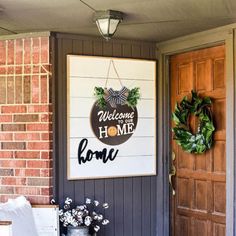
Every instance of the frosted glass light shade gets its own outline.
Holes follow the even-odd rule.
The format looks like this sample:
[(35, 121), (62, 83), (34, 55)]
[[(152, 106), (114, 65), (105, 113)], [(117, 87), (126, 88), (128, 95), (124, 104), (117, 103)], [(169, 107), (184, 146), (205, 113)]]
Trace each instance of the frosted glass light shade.
[(105, 39), (109, 40), (115, 33), (119, 24), (122, 20), (122, 13), (120, 12), (109, 10), (107, 11), (102, 11), (96, 12), (95, 17), (95, 21), (100, 33)]

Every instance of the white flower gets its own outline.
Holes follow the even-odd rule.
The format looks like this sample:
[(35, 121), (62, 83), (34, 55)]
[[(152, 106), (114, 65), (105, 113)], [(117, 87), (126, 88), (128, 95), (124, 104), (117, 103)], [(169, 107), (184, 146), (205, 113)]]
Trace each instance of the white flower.
[(83, 223), (83, 218), (82, 217), (78, 217), (77, 220), (79, 225), (82, 225)]
[(97, 213), (93, 211), (92, 216), (93, 214), (93, 219), (95, 220), (99, 220), (97, 219), (99, 218)]
[(91, 204), (92, 201), (90, 200), (92, 199), (86, 198), (86, 204)]
[(83, 215), (83, 212), (81, 211), (77, 211), (77, 215), (80, 217), (84, 216)]
[(84, 222), (84, 223), (86, 226), (90, 226), (91, 222), (92, 222), (92, 218), (90, 216), (86, 216)]
[(63, 210), (62, 209), (60, 210), (59, 211), (58, 213), (60, 217), (61, 216), (63, 215)]
[(99, 214), (101, 215), (98, 215), (98, 221), (102, 221), (103, 219), (103, 215)]
[(99, 201), (95, 200), (94, 201), (94, 205), (97, 206), (99, 205)]
[(64, 207), (65, 211), (66, 210), (70, 209), (70, 204), (65, 204)]
[(69, 222), (70, 224), (74, 222), (74, 220), (73, 216), (69, 215), (66, 220), (67, 220), (68, 224)]
[(55, 200), (53, 199), (52, 198), (50, 202), (52, 205), (55, 204)]
[(105, 219), (102, 221), (102, 225), (107, 225), (109, 222), (109, 220)]
[(100, 230), (100, 226), (96, 225), (94, 227), (95, 232), (98, 232)]
[(83, 211), (85, 209), (84, 205), (80, 205), (75, 208), (81, 211)]
[(103, 205), (102, 205), (104, 209), (105, 209), (109, 208), (109, 204), (107, 203), (103, 203)]
[(88, 215), (89, 213), (90, 212), (86, 209), (85, 211), (84, 209), (84, 215)]
[(67, 205), (70, 205), (72, 203), (72, 199), (71, 199), (67, 197), (65, 201), (66, 206)]

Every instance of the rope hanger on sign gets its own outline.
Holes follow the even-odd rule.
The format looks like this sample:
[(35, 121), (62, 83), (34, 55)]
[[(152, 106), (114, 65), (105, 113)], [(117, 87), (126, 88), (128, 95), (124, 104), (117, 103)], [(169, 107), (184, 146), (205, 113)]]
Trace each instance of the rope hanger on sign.
[[(105, 84), (105, 93), (106, 97), (105, 98), (107, 102), (112, 106), (110, 107), (116, 107), (117, 104), (124, 105), (126, 102), (128, 96), (129, 90), (124, 86), (123, 85), (120, 78), (116, 68), (113, 60), (111, 59), (109, 64), (106, 81)], [(121, 86), (121, 89), (117, 91), (112, 88), (107, 89), (107, 85), (109, 77), (111, 66), (112, 65)]]
[(106, 89), (107, 87), (107, 85), (109, 77), (111, 66), (112, 65), (114, 70), (116, 74), (118, 79), (121, 86), (122, 87), (124, 87), (122, 83), (116, 68), (114, 62), (112, 58), (109, 63), (109, 65), (106, 78), (105, 87)]

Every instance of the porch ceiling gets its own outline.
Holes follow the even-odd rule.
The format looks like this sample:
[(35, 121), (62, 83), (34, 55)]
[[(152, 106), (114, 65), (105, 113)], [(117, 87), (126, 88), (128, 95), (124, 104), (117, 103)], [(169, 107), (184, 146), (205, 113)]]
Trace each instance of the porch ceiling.
[[(93, 8), (97, 10), (104, 10), (109, 9), (121, 11), (126, 14), (123, 22), (119, 27), (115, 37), (117, 38), (146, 40), (158, 42), (195, 32), (197, 32), (216, 27), (236, 22), (236, 0), (115, 0), (83, 0)], [(22, 33), (40, 31), (54, 31), (99, 36), (98, 30), (92, 20), (93, 10), (79, 0), (1, 0), (0, 5), (0, 26), (16, 33)], [(6, 30), (0, 29), (0, 35), (13, 34)]]

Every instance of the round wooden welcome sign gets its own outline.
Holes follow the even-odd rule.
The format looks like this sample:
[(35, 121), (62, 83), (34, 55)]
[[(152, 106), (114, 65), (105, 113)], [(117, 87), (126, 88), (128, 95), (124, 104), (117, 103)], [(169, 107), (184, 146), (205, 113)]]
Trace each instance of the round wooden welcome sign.
[(117, 104), (116, 107), (112, 107), (108, 102), (106, 107), (102, 109), (98, 106), (96, 101), (92, 108), (90, 118), (91, 126), (93, 131), (95, 135), (99, 140), (105, 144), (110, 145), (118, 145), (123, 143), (127, 141), (133, 134), (136, 128), (138, 119), (138, 113), (136, 107), (132, 108), (127, 105), (123, 105)]

